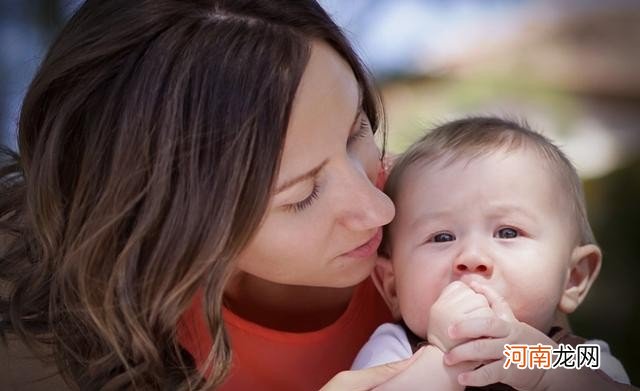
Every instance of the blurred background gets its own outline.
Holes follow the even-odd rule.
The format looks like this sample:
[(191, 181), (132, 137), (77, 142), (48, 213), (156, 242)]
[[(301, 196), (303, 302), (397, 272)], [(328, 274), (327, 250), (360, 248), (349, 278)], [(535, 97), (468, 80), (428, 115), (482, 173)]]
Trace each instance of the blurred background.
[[(325, 8), (344, 29), (375, 76), (383, 96), (389, 128), (389, 151), (400, 153), (427, 129), (448, 120), (471, 114), (494, 114), (528, 121), (530, 125), (556, 141), (571, 158), (584, 180), (591, 222), (604, 254), (603, 269), (587, 300), (570, 319), (577, 335), (605, 340), (626, 368), (633, 384), (640, 384), (640, 275), (634, 265), (640, 266), (640, 101), (640, 1), (634, 0), (497, 1), (391, 0), (319, 0)], [(66, 19), (82, 1), (76, 0), (0, 0), (0, 118), (2, 143), (15, 148), (16, 122), (22, 97), (49, 44)]]

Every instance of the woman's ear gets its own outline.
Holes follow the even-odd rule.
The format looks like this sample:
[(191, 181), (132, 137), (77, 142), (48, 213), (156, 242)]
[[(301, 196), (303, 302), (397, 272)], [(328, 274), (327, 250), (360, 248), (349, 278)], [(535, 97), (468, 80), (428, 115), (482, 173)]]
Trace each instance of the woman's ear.
[(372, 274), (372, 279), (376, 287), (388, 306), (395, 320), (401, 318), (395, 285), (395, 278), (391, 259), (379, 255), (375, 267)]
[(574, 312), (584, 299), (598, 275), (601, 267), (602, 254), (600, 249), (597, 245), (591, 244), (579, 246), (574, 249), (571, 256), (569, 273), (567, 279), (564, 292), (559, 303), (558, 307), (561, 312), (568, 314)]

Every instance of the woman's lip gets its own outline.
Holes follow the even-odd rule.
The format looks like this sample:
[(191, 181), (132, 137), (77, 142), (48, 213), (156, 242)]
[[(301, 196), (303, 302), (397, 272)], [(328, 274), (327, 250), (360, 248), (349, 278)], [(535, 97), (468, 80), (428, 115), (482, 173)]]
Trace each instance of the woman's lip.
[(360, 258), (367, 258), (375, 254), (381, 242), (382, 238), (382, 228), (379, 228), (373, 236), (364, 244), (342, 255), (349, 257)]

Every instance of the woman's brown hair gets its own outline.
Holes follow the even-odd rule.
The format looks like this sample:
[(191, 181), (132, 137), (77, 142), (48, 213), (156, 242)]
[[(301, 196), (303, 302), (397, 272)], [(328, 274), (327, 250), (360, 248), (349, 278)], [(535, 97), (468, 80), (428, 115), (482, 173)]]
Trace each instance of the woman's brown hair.
[[(265, 212), (278, 169), (294, 95), (309, 57), (311, 40), (325, 40), (349, 63), (364, 93), (363, 106), (375, 129), (379, 121), (379, 103), (366, 72), (339, 29), (315, 1), (235, 0), (231, 1), (139, 0), (87, 0), (70, 19), (48, 52), (25, 97), (19, 121), (19, 155), (4, 149), (0, 176), (0, 281), (8, 282), (8, 293), (0, 301), (3, 327), (33, 346), (48, 346), (67, 380), (81, 389), (201, 389), (220, 384), (229, 368), (231, 350), (221, 315), (223, 292), (235, 256), (252, 238)], [(195, 371), (175, 338), (180, 317), (199, 288), (204, 288), (204, 306), (213, 341), (206, 381)]]

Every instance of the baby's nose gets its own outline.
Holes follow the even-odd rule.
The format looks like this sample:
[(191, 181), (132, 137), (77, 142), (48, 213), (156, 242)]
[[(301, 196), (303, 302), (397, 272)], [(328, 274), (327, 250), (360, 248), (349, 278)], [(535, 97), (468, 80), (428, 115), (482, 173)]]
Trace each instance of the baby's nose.
[(465, 252), (455, 259), (453, 266), (453, 273), (459, 275), (469, 273), (476, 273), (484, 275), (491, 275), (493, 271), (493, 264), (488, 256), (475, 252)]

